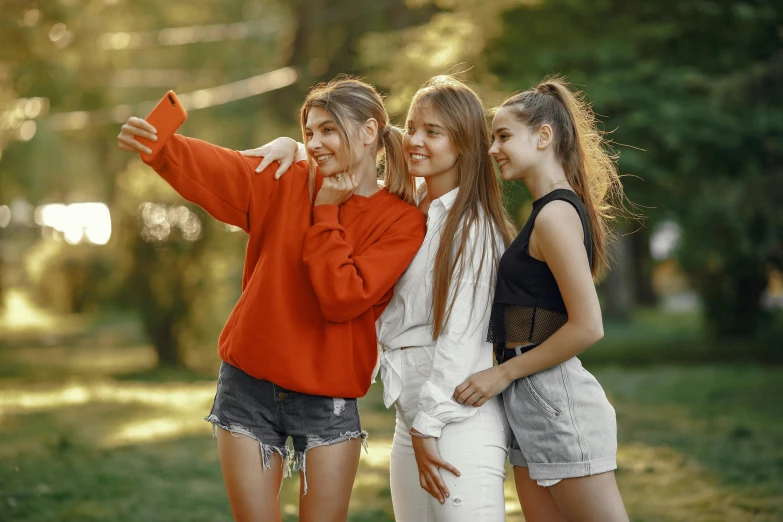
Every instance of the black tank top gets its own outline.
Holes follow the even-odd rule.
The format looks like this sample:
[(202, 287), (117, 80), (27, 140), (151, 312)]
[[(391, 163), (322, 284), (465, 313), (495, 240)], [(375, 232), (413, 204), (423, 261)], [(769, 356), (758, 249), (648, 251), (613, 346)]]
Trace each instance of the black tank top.
[(487, 341), (497, 343), (541, 343), (565, 324), (567, 320), (567, 311), (555, 279), (547, 264), (532, 257), (529, 253), (529, 241), (537, 216), (546, 204), (556, 200), (564, 200), (573, 205), (580, 217), (583, 226), (585, 247), (591, 267), (593, 259), (592, 245), (587, 214), (583, 202), (575, 193), (567, 189), (557, 189), (533, 202), (533, 210), (521, 231), (502, 256), (499, 265), (496, 288), (490, 322)]

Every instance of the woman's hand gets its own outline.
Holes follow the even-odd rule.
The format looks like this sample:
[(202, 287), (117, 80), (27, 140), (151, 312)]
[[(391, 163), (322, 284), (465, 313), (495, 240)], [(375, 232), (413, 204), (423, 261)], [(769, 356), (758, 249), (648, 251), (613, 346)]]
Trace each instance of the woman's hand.
[(141, 137), (149, 139), (154, 142), (157, 141), (156, 129), (144, 119), (136, 117), (130, 117), (126, 123), (122, 126), (121, 131), (117, 137), (119, 147), (123, 150), (140, 153), (151, 154), (151, 150), (134, 138)]
[(458, 403), (476, 407), (480, 407), (491, 398), (499, 394), (509, 385), (511, 381), (501, 366), (494, 366), (496, 367), (481, 371), (473, 375), (457, 387), (453, 395), (454, 400)]
[(300, 159), (299, 148), (299, 144), (293, 139), (286, 137), (280, 137), (258, 148), (249, 150), (241, 151), (241, 155), (249, 157), (263, 157), (262, 161), (254, 171), (259, 174), (273, 162), (278, 161), (280, 165), (275, 174), (275, 179), (281, 178), (295, 161), (302, 159), (306, 159), (306, 155)]
[(316, 197), (314, 206), (327, 204), (336, 205), (340, 205), (347, 201), (353, 194), (358, 185), (353, 174), (342, 173), (332, 176), (324, 177), (322, 185)]
[[(437, 439), (433, 437), (424, 438), (412, 436), (412, 444), (419, 473), (420, 484), (422, 488), (438, 500), (441, 504), (445, 503), (445, 498), (449, 497), (450, 493), (438, 469), (443, 468), (455, 475), (460, 477), (460, 472), (450, 464), (443, 460), (440, 455), (438, 446)], [(415, 430), (410, 431), (417, 433)]]

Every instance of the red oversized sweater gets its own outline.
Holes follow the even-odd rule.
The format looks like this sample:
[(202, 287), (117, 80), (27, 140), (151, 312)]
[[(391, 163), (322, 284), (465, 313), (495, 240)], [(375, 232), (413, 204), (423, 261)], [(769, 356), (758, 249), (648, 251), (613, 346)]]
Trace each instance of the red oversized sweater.
[(275, 164), (257, 175), (254, 170), (260, 161), (202, 141), (175, 135), (149, 164), (184, 198), (200, 206), (217, 219), (242, 229), (249, 234), (243, 276), (242, 293), (219, 337), (218, 350), (220, 358), (253, 376), (297, 392), (343, 398), (357, 398), (366, 394), (377, 358), (376, 320), (391, 298), (393, 285), (414, 257), (425, 236), (426, 220), (420, 211), (384, 189), (369, 197), (355, 195), (342, 205), (312, 205), (308, 185), (308, 163), (296, 162), (280, 180), (274, 180)]

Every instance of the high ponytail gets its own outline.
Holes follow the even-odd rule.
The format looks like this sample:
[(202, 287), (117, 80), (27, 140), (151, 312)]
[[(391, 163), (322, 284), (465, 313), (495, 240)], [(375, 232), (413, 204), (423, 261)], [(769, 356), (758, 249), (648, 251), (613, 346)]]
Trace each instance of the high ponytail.
[(415, 180), (409, 175), (403, 151), (403, 132), (400, 128), (388, 123), (385, 127), (379, 129), (380, 139), (384, 152), (384, 164), (383, 175), (384, 185), (389, 192), (396, 195), (408, 203), (416, 204), (415, 191)]
[(603, 132), (598, 128), (595, 114), (582, 92), (572, 90), (562, 77), (547, 77), (533, 89), (511, 96), (498, 107), (510, 110), (521, 121), (533, 129), (545, 124), (551, 125), (554, 132), (554, 150), (564, 169), (567, 180), (584, 204), (587, 213), (593, 253), (592, 273), (595, 277), (602, 267), (609, 265), (608, 245), (614, 237), (609, 224), (624, 208), (625, 196), (616, 165), (618, 156), (612, 149)]

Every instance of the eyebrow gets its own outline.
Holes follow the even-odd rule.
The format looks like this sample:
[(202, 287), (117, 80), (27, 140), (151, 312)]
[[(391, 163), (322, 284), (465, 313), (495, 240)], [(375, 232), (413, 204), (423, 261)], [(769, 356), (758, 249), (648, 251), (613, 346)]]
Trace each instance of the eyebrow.
[(505, 131), (507, 131), (511, 130), (505, 127), (501, 127), (493, 131), (493, 135), (494, 134)]
[[(318, 124), (317, 127), (322, 127), (325, 125), (330, 124), (334, 124), (334, 121), (330, 119), (327, 119)], [(306, 125), (305, 130), (311, 130), (311, 129), (308, 125), (307, 127)]]
[[(423, 126), (428, 127), (438, 128), (439, 129), (444, 130), (446, 129), (442, 126), (434, 123), (424, 123)], [(408, 120), (408, 125), (410, 125), (414, 122), (412, 120)]]

